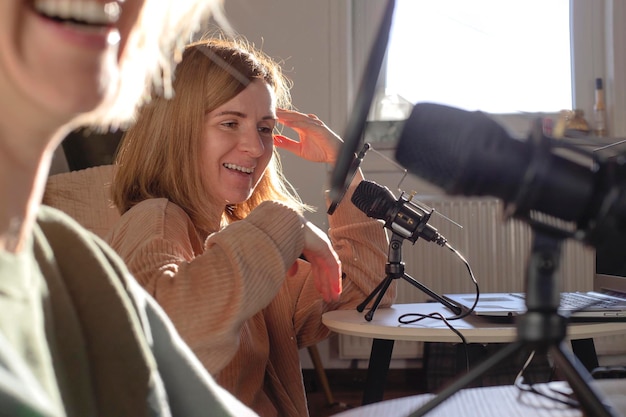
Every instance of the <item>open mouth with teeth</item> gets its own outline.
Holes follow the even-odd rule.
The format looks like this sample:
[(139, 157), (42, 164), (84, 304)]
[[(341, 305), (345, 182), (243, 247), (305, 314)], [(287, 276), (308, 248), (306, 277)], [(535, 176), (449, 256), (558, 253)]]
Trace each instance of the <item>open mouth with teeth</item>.
[(251, 174), (254, 172), (254, 168), (248, 168), (233, 164), (229, 163), (224, 163), (223, 166), (228, 169), (232, 170), (245, 174)]
[(57, 22), (75, 26), (92, 27), (98, 28), (110, 26), (118, 21), (120, 13), (120, 5), (116, 2), (111, 2), (103, 4), (93, 0), (82, 1), (80, 0), (35, 0), (34, 4), (34, 8), (37, 13), (43, 17)]

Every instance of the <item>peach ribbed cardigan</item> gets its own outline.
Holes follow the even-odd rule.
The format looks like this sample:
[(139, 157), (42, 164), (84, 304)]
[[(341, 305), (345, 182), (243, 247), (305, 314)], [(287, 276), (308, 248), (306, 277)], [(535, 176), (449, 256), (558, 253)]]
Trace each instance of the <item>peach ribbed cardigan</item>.
[[(321, 323), (321, 315), (328, 310), (355, 308), (385, 276), (388, 242), (382, 223), (366, 216), (350, 202), (353, 186), (330, 219), (329, 236), (342, 262), (342, 269), (345, 274), (342, 297), (338, 303), (326, 304), (316, 291), (308, 262), (298, 259), (303, 247), (300, 220), (292, 210), (277, 202), (264, 202), (245, 219), (232, 224), (202, 240), (185, 212), (179, 207), (164, 199), (145, 200), (125, 213), (107, 237), (110, 244), (122, 257), (138, 281), (164, 308), (182, 336), (204, 365), (220, 384), (262, 416), (278, 416), (301, 417), (308, 415), (298, 350), (328, 337), (330, 331)], [(395, 297), (395, 284), (391, 285), (381, 305), (390, 305)], [(297, 259), (299, 271), (293, 276), (286, 276), (287, 270)]]

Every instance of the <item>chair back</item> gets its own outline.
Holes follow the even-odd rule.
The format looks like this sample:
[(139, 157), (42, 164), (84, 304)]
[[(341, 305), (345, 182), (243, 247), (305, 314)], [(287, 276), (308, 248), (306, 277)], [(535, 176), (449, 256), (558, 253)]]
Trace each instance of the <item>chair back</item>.
[(102, 165), (85, 169), (52, 175), (48, 179), (42, 203), (59, 209), (73, 218), (80, 224), (100, 237), (104, 237), (113, 226), (120, 216), (119, 212), (112, 202), (110, 196), (110, 191), (114, 170), (114, 165)]

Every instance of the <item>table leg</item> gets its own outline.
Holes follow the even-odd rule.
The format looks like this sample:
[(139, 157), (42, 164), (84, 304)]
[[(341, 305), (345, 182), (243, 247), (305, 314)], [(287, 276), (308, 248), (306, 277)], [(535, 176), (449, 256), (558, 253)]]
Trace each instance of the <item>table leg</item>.
[(578, 358), (588, 371), (592, 372), (591, 371), (599, 366), (593, 338), (589, 338), (585, 339), (581, 339), (571, 340), (572, 349), (577, 358)]
[[(485, 345), (478, 343), (474, 343), (464, 344), (460, 343), (456, 345), (456, 371), (458, 376), (467, 372), (476, 365), (482, 363), (486, 358), (486, 349)], [(467, 386), (470, 387), (478, 387), (483, 386), (482, 378), (481, 376)]]
[(362, 403), (364, 405), (377, 402), (382, 401), (394, 343), (394, 340), (378, 339), (374, 339), (372, 345)]

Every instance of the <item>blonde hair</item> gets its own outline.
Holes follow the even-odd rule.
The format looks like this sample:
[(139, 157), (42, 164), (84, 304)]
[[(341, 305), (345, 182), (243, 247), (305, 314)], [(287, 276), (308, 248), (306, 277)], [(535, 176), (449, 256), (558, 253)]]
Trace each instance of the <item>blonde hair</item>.
[[(116, 160), (118, 166), (112, 188), (113, 200), (122, 214), (143, 200), (154, 198), (166, 198), (184, 209), (199, 229), (208, 232), (211, 215), (206, 206), (207, 197), (200, 172), (201, 158), (198, 139), (202, 134), (204, 115), (225, 103), (243, 91), (252, 80), (260, 79), (271, 86), (276, 95), (277, 106), (288, 109), (291, 105), (290, 92), (291, 83), (282, 73), (279, 64), (244, 40), (213, 38), (190, 43), (185, 49), (182, 60), (176, 69), (173, 86), (175, 93), (173, 98), (155, 97), (139, 114), (135, 124), (124, 134)], [(278, 153), (275, 149), (266, 171), (249, 199), (241, 204), (227, 206), (222, 215), (222, 225), (244, 218), (263, 201), (270, 200), (280, 201), (301, 212), (309, 207), (303, 204), (294, 189), (283, 176)]]
[(112, 81), (115, 86), (107, 100), (92, 112), (79, 116), (76, 120), (77, 125), (90, 126), (97, 130), (103, 130), (110, 127), (114, 128), (125, 127), (131, 123), (139, 107), (148, 102), (154, 92), (169, 98), (172, 94), (171, 79), (175, 66), (180, 60), (183, 47), (191, 38), (211, 17), (227, 30), (228, 26), (222, 8), (223, 0), (146, 0), (137, 22), (130, 35), (121, 62), (119, 77)]

